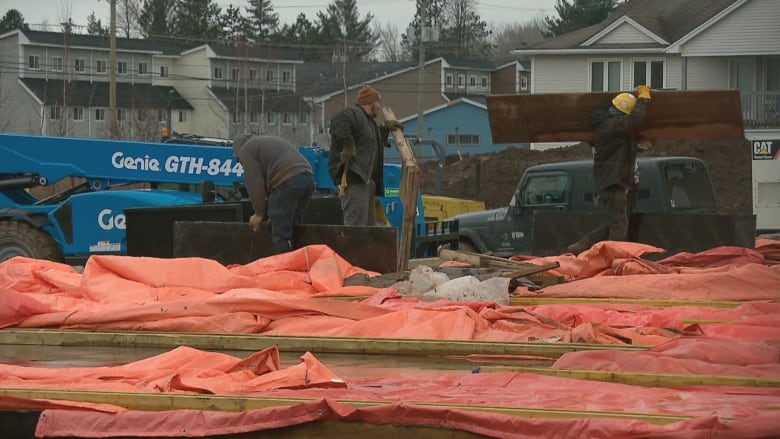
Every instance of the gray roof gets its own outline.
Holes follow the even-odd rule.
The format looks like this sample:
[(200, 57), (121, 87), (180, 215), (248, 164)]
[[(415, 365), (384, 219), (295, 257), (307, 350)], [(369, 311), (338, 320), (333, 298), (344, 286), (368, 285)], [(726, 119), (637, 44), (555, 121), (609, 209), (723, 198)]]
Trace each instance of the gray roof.
[(697, 28), (716, 15), (739, 0), (629, 0), (621, 5), (601, 23), (518, 49), (519, 54), (526, 50), (590, 49), (601, 51), (612, 48), (616, 49), (628, 47), (635, 48), (661, 48), (662, 44), (626, 45), (613, 45), (597, 44), (589, 46), (581, 46), (584, 42), (623, 17), (628, 17), (664, 40), (670, 44), (678, 40)]
[(445, 97), (451, 102), (461, 98), (469, 100), (479, 104), (486, 105), (486, 96), (484, 95), (471, 94), (453, 93), (444, 93)]
[(218, 57), (254, 59), (279, 60), (298, 62), (303, 63), (303, 59), (300, 55), (299, 51), (266, 45), (261, 44), (246, 48), (242, 48), (234, 46), (230, 46), (213, 44), (208, 45)]
[(416, 62), (371, 62), (351, 63), (344, 65), (337, 63), (317, 63), (307, 62), (296, 67), (296, 89), (304, 96), (312, 97), (323, 96), (342, 90), (346, 87), (351, 87), (417, 66)]
[[(116, 42), (117, 50), (144, 52), (157, 52), (165, 54), (174, 55), (179, 54), (180, 50), (177, 46), (144, 39), (121, 38), (117, 37)], [(67, 46), (87, 47), (101, 49), (110, 49), (110, 41), (109, 37), (79, 34), (69, 34), (67, 37)], [(66, 44), (66, 34), (59, 32), (31, 31), (21, 31), (31, 42), (36, 44), (62, 46)]]
[[(110, 107), (109, 82), (69, 81), (32, 78), (21, 78), (20, 80), (46, 105), (62, 105), (64, 100), (63, 93), (67, 94), (66, 106), (77, 107)], [(171, 107), (178, 110), (191, 110), (194, 108), (171, 86), (154, 86), (150, 84), (133, 84), (122, 82), (116, 84), (116, 97), (117, 107), (124, 108), (141, 108), (162, 109), (167, 108), (168, 104), (169, 93), (172, 92)]]
[[(260, 89), (249, 89), (249, 93), (246, 96), (246, 102), (250, 111), (275, 112), (289, 112), (298, 113), (311, 111), (311, 106), (298, 94), (291, 92), (270, 92), (266, 91), (264, 95)], [(209, 89), (228, 109), (237, 107), (243, 111), (245, 99), (243, 89), (219, 87), (213, 87)]]

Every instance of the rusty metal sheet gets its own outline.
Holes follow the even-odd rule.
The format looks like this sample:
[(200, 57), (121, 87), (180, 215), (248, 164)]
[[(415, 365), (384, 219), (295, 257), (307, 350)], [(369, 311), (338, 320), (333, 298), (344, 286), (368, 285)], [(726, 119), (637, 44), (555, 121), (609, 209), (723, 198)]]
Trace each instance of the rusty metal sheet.
[[(615, 93), (611, 92), (593, 93), (491, 95), (486, 98), (493, 143), (579, 141), (590, 141), (594, 135), (590, 123), (590, 115), (595, 110), (608, 107)], [(717, 91), (652, 91), (652, 99), (640, 136), (649, 140), (743, 139), (744, 135), (740, 95), (738, 90)]]
[[(659, 247), (666, 250), (665, 254), (684, 252), (695, 253), (721, 246), (755, 247), (756, 219), (752, 214), (732, 215), (709, 213), (633, 213), (629, 230), (629, 240)], [(561, 254), (569, 244), (573, 243), (592, 230), (607, 223), (608, 219), (605, 212), (587, 212), (535, 211), (533, 222), (533, 245), (532, 254), (542, 256)], [(607, 239), (605, 227), (603, 239)]]
[[(258, 233), (253, 232), (246, 222), (204, 221), (176, 221), (173, 225), (173, 257), (201, 257), (216, 260), (224, 265), (249, 263), (259, 258), (275, 255), (269, 228), (264, 228)], [(295, 226), (295, 247), (317, 244), (326, 244), (338, 254), (353, 265), (369, 270), (384, 273), (396, 272), (398, 236), (397, 229), (389, 227), (349, 226), (337, 225), (304, 224)]]

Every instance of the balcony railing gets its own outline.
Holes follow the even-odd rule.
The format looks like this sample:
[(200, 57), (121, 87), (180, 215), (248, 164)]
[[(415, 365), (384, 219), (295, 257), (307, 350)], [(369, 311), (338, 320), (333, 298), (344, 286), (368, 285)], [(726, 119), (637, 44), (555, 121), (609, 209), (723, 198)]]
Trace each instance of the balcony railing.
[(745, 128), (780, 128), (780, 92), (741, 92), (741, 101)]

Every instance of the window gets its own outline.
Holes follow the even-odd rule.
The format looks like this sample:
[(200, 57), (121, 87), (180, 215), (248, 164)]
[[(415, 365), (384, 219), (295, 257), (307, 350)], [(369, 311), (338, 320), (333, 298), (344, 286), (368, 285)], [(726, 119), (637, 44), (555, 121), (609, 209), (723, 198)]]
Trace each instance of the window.
[(83, 73), (86, 71), (85, 66), (85, 59), (83, 58), (76, 58), (74, 61), (74, 71), (79, 73)]
[(179, 111), (178, 114), (178, 121), (182, 123), (187, 121), (187, 112), (185, 111)]
[(448, 87), (452, 87), (453, 85), (453, 75), (451, 74), (447, 74), (445, 80), (447, 88)]
[(167, 117), (167, 111), (165, 110), (158, 110), (157, 120), (160, 122), (166, 122), (168, 118)]
[(460, 74), (459, 76), (458, 74), (458, 88), (464, 88), (465, 86), (465, 75)]
[(125, 121), (126, 119), (126, 111), (122, 108), (117, 108), (116, 111), (116, 118), (118, 122)]
[(213, 78), (216, 79), (222, 79), (223, 77), (223, 71), (222, 67), (214, 67), (213, 72)]
[(274, 80), (274, 71), (270, 69), (269, 69), (267, 70), (266, 71), (266, 81), (271, 82)]
[(37, 55), (30, 55), (28, 58), (28, 68), (31, 70), (40, 70), (40, 57)]
[(482, 76), (481, 79), (481, 86), (484, 90), (485, 89), (488, 87), (488, 80), (487, 76)]
[(284, 125), (288, 125), (292, 124), (295, 119), (294, 114), (292, 113), (286, 112), (282, 114), (282, 122)]
[(232, 114), (232, 122), (236, 124), (242, 123), (241, 122), (241, 113), (238, 111), (234, 111)]
[(282, 71), (282, 81), (283, 83), (287, 83), (290, 82), (291, 78), (291, 73), (292, 72), (284, 70), (286, 71)]
[(148, 63), (142, 62), (141, 61), (138, 65), (138, 74), (141, 75), (146, 75), (149, 73), (148, 68)]
[(52, 60), (52, 71), (62, 72), (63, 70), (63, 58), (61, 57), (53, 57)]
[(525, 205), (538, 205), (561, 204), (566, 203), (569, 191), (567, 190), (570, 185), (569, 175), (563, 174), (557, 175), (545, 175), (533, 176), (528, 179), (522, 193), (521, 199)]
[(480, 136), (477, 134), (447, 134), (447, 143), (450, 145), (480, 145)]
[(472, 76), (470, 76), (469, 79), (469, 86), (473, 88), (474, 87), (476, 87), (476, 77)]
[(103, 108), (99, 108), (95, 109), (95, 120), (98, 121), (104, 121), (105, 119), (105, 109)]
[(96, 73), (103, 74), (107, 73), (107, 61), (105, 60), (97, 60), (96, 63)]
[(249, 69), (249, 80), (252, 81), (256, 81), (257, 79), (257, 70), (255, 69)]
[(303, 112), (299, 114), (299, 119), (298, 123), (302, 125), (308, 124), (309, 122), (310, 117), (310, 113), (306, 112)]
[(273, 125), (276, 123), (277, 117), (277, 113), (275, 112), (271, 112), (267, 113), (267, 121), (266, 121), (268, 125)]
[(621, 88), (621, 63), (618, 61), (595, 61), (591, 63), (591, 92), (610, 91), (619, 91)]
[(633, 87), (646, 84), (647, 85), (654, 89), (659, 89), (664, 87), (664, 63), (661, 59), (656, 61), (634, 61), (633, 66)]
[(84, 111), (83, 107), (74, 107), (73, 110), (73, 120), (76, 121), (83, 121), (84, 119)]
[(250, 123), (254, 124), (258, 124), (260, 119), (260, 113), (256, 111), (254, 111), (250, 113)]
[(117, 74), (126, 75), (128, 74), (128, 65), (127, 61), (119, 61), (117, 64)]
[(51, 106), (50, 109), (50, 119), (53, 120), (60, 120), (62, 117), (62, 108), (59, 106)]
[(527, 75), (521, 75), (520, 78), (520, 90), (523, 91), (528, 91), (529, 89), (529, 76)]
[(239, 69), (237, 68), (232, 68), (231, 71), (231, 78), (234, 82), (235, 81), (239, 80)]
[(165, 78), (169, 76), (169, 73), (168, 66), (164, 65), (161, 65), (160, 68), (160, 76), (161, 78)]

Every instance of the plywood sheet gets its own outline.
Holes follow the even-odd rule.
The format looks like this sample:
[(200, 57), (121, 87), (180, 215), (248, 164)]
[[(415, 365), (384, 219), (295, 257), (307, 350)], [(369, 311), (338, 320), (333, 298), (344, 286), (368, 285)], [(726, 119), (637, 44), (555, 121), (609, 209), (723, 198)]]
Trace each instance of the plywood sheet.
[[(590, 124), (590, 115), (595, 110), (608, 107), (615, 92), (595, 93), (493, 95), (486, 97), (493, 143), (587, 141), (593, 138), (593, 130)], [(653, 91), (651, 103), (640, 133), (641, 137), (652, 140), (726, 139), (740, 139), (744, 137), (741, 103), (739, 90), (719, 90), (715, 91)]]

